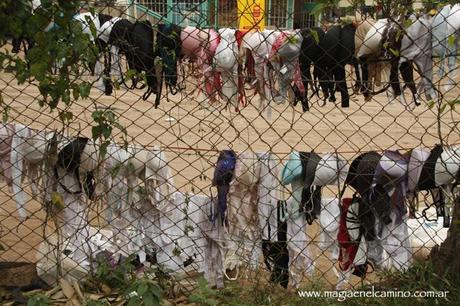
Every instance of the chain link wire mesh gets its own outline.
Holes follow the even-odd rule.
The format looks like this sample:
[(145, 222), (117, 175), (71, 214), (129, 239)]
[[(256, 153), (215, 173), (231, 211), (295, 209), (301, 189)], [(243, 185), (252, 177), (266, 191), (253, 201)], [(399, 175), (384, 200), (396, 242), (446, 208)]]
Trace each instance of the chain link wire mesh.
[[(2, 104), (10, 109), (9, 120), (2, 127), (1, 164), (5, 181), (1, 190), (0, 225), (1, 261), (37, 262), (38, 274), (52, 284), (58, 274), (81, 280), (97, 270), (96, 258), (107, 256), (115, 266), (127, 257), (138, 267), (162, 266), (177, 278), (176, 288), (190, 292), (203, 272), (210, 286), (222, 287), (229, 280), (276, 281), (296, 287), (320, 279), (331, 287), (359, 286), (361, 278), (350, 273), (362, 271), (369, 282), (378, 279), (366, 262), (372, 262), (374, 270), (407, 269), (417, 258), (424, 259), (433, 245), (441, 243), (446, 236), (449, 216), (457, 191), (454, 187), (459, 174), (457, 98), (459, 93), (456, 52), (459, 6), (455, 5), (439, 20), (443, 7), (433, 11), (429, 4), (414, 3), (401, 14), (382, 15), (388, 8), (378, 3), (319, 2), (317, 6), (290, 0), (266, 2), (260, 13), (268, 21), (264, 31), (236, 31), (239, 13), (236, 1), (99, 1), (90, 4), (95, 10), (99, 37), (107, 35), (105, 65), (101, 51), (99, 71), (81, 76), (94, 83), (90, 96), (67, 107), (74, 119), (64, 126), (55, 112), (44, 112), (38, 102), (42, 99), (35, 81), (19, 85), (12, 73), (1, 72)], [(113, 140), (101, 155), (101, 143), (92, 139), (95, 124), (102, 115), (126, 129), (127, 137), (114, 127)], [(144, 40), (154, 44), (156, 71), (143, 61)], [(352, 163), (362, 153), (380, 154), (362, 167)], [(117, 23), (129, 21), (122, 38), (110, 36)], [(135, 25), (148, 25), (154, 37), (145, 37), (133, 30)], [(406, 82), (400, 96), (397, 92), (398, 69)], [(160, 90), (148, 79), (154, 76), (166, 84)], [(147, 73), (144, 79), (131, 72), (137, 68)], [(356, 79), (368, 69), (369, 81)], [(104, 94), (110, 79), (113, 87), (111, 95)], [(109, 78), (103, 78), (109, 64), (113, 66)], [(102, 13), (121, 18), (101, 20)], [(109, 23), (107, 34), (98, 30)], [(421, 184), (429, 175), (434, 182)], [(177, 33), (169, 22), (180, 26)], [(440, 143), (443, 152), (433, 150)], [(2, 47), (11, 52), (12, 44)], [(153, 93), (143, 100), (148, 89)], [(16, 56), (25, 56), (22, 48)]]

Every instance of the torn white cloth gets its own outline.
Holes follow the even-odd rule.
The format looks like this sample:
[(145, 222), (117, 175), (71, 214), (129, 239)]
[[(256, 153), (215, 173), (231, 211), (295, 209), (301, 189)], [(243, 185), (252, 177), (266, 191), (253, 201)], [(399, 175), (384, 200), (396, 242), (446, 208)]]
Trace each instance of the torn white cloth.
[(260, 163), (260, 174), (258, 194), (258, 213), (260, 229), (262, 230), (262, 240), (277, 241), (277, 229), (278, 225), (277, 214), (277, 202), (279, 199), (279, 182), (278, 178), (279, 174), (278, 167), (278, 162), (274, 155), (270, 153), (257, 153)]
[(0, 175), (1, 180), (5, 182), (11, 190), (13, 184), (12, 179), (12, 165), (11, 160), (12, 142), (15, 130), (14, 125), (10, 124), (0, 124), (0, 159), (1, 177)]
[(121, 20), (123, 20), (119, 17), (113, 17), (113, 18), (107, 21), (100, 26), (101, 27), (96, 28), (98, 36), (98, 38), (107, 43), (109, 42), (109, 38), (113, 27), (115, 23)]
[[(411, 240), (411, 244), (413, 253), (422, 248), (430, 249), (436, 245), (440, 245), (447, 237), (448, 228), (443, 227), (443, 217), (438, 218), (438, 220), (434, 221), (426, 221), (420, 214), (417, 219), (410, 219), (407, 221), (408, 225), (409, 236)], [(436, 217), (436, 212), (433, 212), (433, 217)]]
[(203, 260), (200, 266), (210, 287), (224, 288), (223, 263), (224, 254), (227, 241), (227, 234), (224, 228), (221, 218), (217, 218), (214, 223), (210, 220), (217, 208), (217, 199), (212, 199), (208, 196), (204, 195), (189, 195), (188, 216), (186, 227), (187, 234), (203, 254)]
[(289, 272), (291, 276), (293, 286), (298, 288), (307, 274), (307, 277), (311, 277), (314, 272), (314, 265), (308, 246), (310, 239), (307, 233), (307, 223), (305, 215), (303, 213), (299, 213), (299, 208), (298, 204), (301, 200), (303, 187), (303, 182), (300, 180), (296, 180), (291, 183), (292, 189), (291, 197), (287, 201), (288, 216), (287, 217), (287, 244), (289, 255)]
[(270, 153), (261, 153), (243, 152), (238, 156), (235, 167), (234, 178), (230, 184), (227, 213), (228, 223), (228, 229), (231, 239), (227, 253), (225, 262), (229, 265), (224, 268), (231, 270), (242, 265), (244, 261), (254, 268), (259, 266), (262, 255), (262, 240), (272, 240), (276, 239), (277, 230), (276, 207), (278, 199), (279, 188), (277, 163), (274, 155)]
[(231, 103), (236, 108), (238, 108), (238, 48), (235, 33), (236, 35), (236, 29), (223, 28), (225, 29), (219, 29), (219, 33), (221, 38), (216, 50), (214, 57), (214, 62), (217, 71), (220, 71), (222, 91), (222, 94), (227, 103)]
[(353, 267), (364, 264), (369, 259), (375, 264), (374, 269), (380, 268), (387, 270), (393, 270), (404, 271), (411, 267), (412, 261), (412, 252), (411, 239), (409, 236), (408, 219), (407, 215), (403, 216), (402, 222), (398, 223), (396, 219), (396, 214), (393, 210), (390, 215), (392, 222), (387, 225), (376, 223), (377, 238), (372, 241), (368, 241), (364, 240), (364, 235), (361, 236), (361, 240), (358, 249), (358, 251), (353, 262), (352, 268), (345, 271), (338, 271), (338, 278), (336, 288), (338, 290), (343, 288), (344, 284), (348, 283), (352, 275)]
[[(77, 281), (81, 281), (87, 277), (90, 272), (90, 264), (87, 259), (81, 260), (75, 256), (76, 247), (71, 239), (62, 239), (58, 245), (58, 240), (56, 232), (47, 236), (45, 240), (38, 246), (38, 250), (36, 258), (36, 263), (37, 275), (50, 286), (56, 285), (60, 277), (63, 277), (70, 282)], [(93, 256), (103, 250), (111, 252), (117, 249), (112, 243), (112, 233), (107, 230), (90, 227), (89, 229), (91, 245), (94, 247), (93, 252)], [(58, 260), (62, 275), (58, 274)]]
[(31, 187), (34, 197), (38, 194), (38, 187), (41, 176), (40, 169), (46, 153), (49, 140), (53, 137), (54, 132), (44, 130), (42, 131), (35, 131), (21, 124), (16, 123), (14, 126), (14, 132), (11, 144), (12, 149), (10, 154), (12, 185), (15, 200), (18, 208), (18, 212), (21, 219), (27, 218), (27, 213), (25, 209), (25, 205), (27, 201), (27, 195), (23, 187), (23, 183), (26, 177)]
[(221, 289), (224, 285), (223, 280), (223, 258), (226, 239), (226, 235), (223, 225), (220, 221), (211, 222), (212, 213), (216, 208), (216, 203), (207, 195), (193, 195), (175, 192), (169, 199), (167, 204), (154, 205), (146, 198), (139, 201), (135, 208), (143, 238), (143, 245), (156, 251), (157, 262), (176, 273), (184, 273), (192, 268), (203, 272), (210, 287), (216, 286)]
[(340, 207), (338, 198), (323, 198), (321, 201), (320, 226), (320, 237), (319, 246), (320, 250), (325, 251), (330, 251), (332, 260), (337, 260), (339, 256), (339, 247), (337, 237), (338, 232), (339, 228), (340, 216)]
[(378, 235), (376, 240), (368, 242), (369, 246), (369, 257), (375, 262), (376, 266), (389, 270), (395, 269), (399, 271), (405, 271), (412, 265), (412, 255), (411, 240), (409, 236), (409, 232), (407, 222), (408, 218), (407, 214), (403, 217), (403, 221), (398, 225), (396, 221), (396, 215), (393, 211), (390, 216), (392, 220), (391, 224), (381, 226), (381, 235)]

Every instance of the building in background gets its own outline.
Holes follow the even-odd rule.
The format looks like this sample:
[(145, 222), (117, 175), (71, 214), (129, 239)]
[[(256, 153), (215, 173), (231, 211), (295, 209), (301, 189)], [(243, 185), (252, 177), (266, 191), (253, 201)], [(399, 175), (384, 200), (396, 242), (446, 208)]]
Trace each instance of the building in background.
[[(321, 20), (332, 22), (339, 18), (353, 18), (360, 19), (367, 16), (380, 19), (385, 13), (385, 8), (396, 3), (405, 7), (410, 6), (417, 11), (425, 7), (421, 0), (401, 0), (397, 2), (393, 0), (305, 0), (265, 0), (266, 6), (266, 28), (279, 29), (306, 28), (320, 25)], [(130, 9), (129, 14), (135, 18), (145, 15), (149, 18), (158, 21), (171, 22), (182, 26), (213, 27), (237, 27), (238, 19), (237, 0), (117, 0), (116, 5), (127, 5)]]
[[(134, 17), (146, 14), (155, 19), (176, 23), (182, 26), (217, 27), (237, 27), (238, 23), (238, 19), (237, 0), (208, 0), (204, 1), (196, 0), (128, 0), (127, 5), (131, 7), (132, 13)], [(273, 28), (286, 29), (293, 28), (294, 22), (294, 0), (266, 0), (266, 13), (267, 28)]]

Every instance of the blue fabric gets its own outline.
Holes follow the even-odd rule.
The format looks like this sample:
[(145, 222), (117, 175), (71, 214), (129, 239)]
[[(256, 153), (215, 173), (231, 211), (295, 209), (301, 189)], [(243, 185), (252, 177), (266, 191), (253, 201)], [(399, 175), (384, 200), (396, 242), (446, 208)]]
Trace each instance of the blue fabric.
[(293, 151), (290, 155), (288, 161), (284, 167), (282, 171), (281, 178), (281, 184), (283, 185), (287, 185), (298, 179), (302, 178), (302, 166), (299, 152), (295, 151)]
[(234, 151), (230, 150), (224, 150), (220, 152), (214, 173), (212, 185), (217, 187), (218, 197), (218, 210), (213, 218), (213, 222), (217, 218), (217, 214), (219, 214), (223, 222), (225, 220), (225, 216), (227, 205), (227, 198), (231, 181), (233, 178), (236, 162), (236, 155)]

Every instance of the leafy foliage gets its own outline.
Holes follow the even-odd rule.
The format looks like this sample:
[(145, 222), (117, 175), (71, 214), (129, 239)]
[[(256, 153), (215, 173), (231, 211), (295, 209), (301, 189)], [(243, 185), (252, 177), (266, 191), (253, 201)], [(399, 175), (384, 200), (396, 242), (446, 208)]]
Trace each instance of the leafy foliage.
[[(109, 109), (103, 110), (97, 110), (93, 112), (92, 117), (96, 125), (92, 127), (92, 131), (93, 139), (104, 139), (101, 148), (101, 153), (103, 157), (106, 153), (107, 147), (109, 145), (111, 136), (112, 136), (113, 128), (115, 127), (122, 131), (124, 138), (127, 134), (127, 130), (123, 126), (118, 123), (118, 117), (113, 110)], [(124, 139), (125, 145), (127, 145), (127, 141), (125, 137)]]
[(103, 300), (87, 300), (86, 302), (86, 306), (109, 306), (110, 304), (110, 302), (105, 299), (101, 299)]
[(160, 287), (157, 283), (152, 280), (145, 278), (133, 281), (125, 292), (125, 294), (128, 298), (127, 299), (128, 303), (126, 304), (129, 306), (139, 305), (152, 306), (160, 305), (161, 298), (162, 292)]
[(51, 305), (51, 300), (46, 296), (42, 294), (37, 294), (30, 297), (27, 302), (27, 306), (46, 306)]
[(130, 285), (128, 284), (135, 279), (135, 274), (134, 267), (131, 263), (130, 257), (122, 263), (112, 267), (110, 263), (104, 256), (97, 257), (97, 267), (93, 277), (92, 282), (97, 285), (106, 285), (114, 289), (123, 289)]
[(189, 296), (189, 301), (193, 303), (196, 303), (200, 305), (218, 305), (220, 301), (216, 299), (216, 294), (215, 290), (213, 290), (207, 287), (207, 282), (204, 278), (200, 278), (199, 280), (198, 278), (198, 286), (196, 290)]
[[(71, 0), (67, 1), (60, 1), (42, 0), (41, 6), (33, 12), (29, 1), (5, 0), (0, 2), (0, 71), (13, 74), (19, 84), (32, 83), (36, 84), (41, 95), (38, 104), (42, 107), (58, 112), (58, 117), (63, 124), (68, 124), (75, 118), (69, 108), (76, 100), (88, 98), (93, 84), (83, 78), (83, 73), (92, 70), (99, 56), (99, 49), (88, 34), (84, 33), (83, 28), (74, 18), (80, 7), (80, 1)], [(115, 115), (108, 111), (96, 111), (93, 115), (96, 125), (93, 131), (93, 139), (102, 138), (105, 144), (113, 131), (113, 127), (118, 128), (126, 135), (126, 130), (119, 124)], [(34, 46), (27, 51), (25, 56), (9, 53), (5, 47), (10, 38), (28, 38), (33, 40)], [(0, 106), (2, 110), (4, 122), (8, 120), (10, 106), (5, 104), (0, 94)], [(96, 29), (92, 21), (88, 20), (92, 36), (96, 37)]]
[[(82, 28), (73, 18), (74, 14), (78, 11), (79, 1), (42, 1), (42, 4), (33, 14), (26, 1), (7, 1), (3, 3), (7, 11), (0, 15), (0, 19), (6, 24), (0, 31), (0, 45), (5, 46), (7, 36), (32, 38), (35, 44), (26, 54), (25, 58), (6, 52), (2, 54), (1, 69), (14, 74), (19, 84), (36, 80), (40, 91), (43, 97), (42, 104), (47, 106), (52, 110), (57, 108), (60, 102), (69, 105), (71, 101), (71, 93), (74, 99), (89, 97), (91, 85), (88, 81), (81, 81), (82, 72), (80, 68), (82, 66), (89, 69), (95, 62), (99, 52), (96, 46), (84, 32)], [(51, 31), (44, 31), (49, 25), (51, 21), (54, 25)]]
[[(405, 272), (389, 272), (381, 273), (380, 282), (375, 285), (374, 290), (396, 290), (413, 292), (418, 291), (449, 291), (447, 298), (405, 298), (389, 297), (385, 298), (359, 297), (349, 297), (345, 295), (345, 300), (337, 298), (344, 293), (353, 293), (349, 290), (337, 292), (337, 297), (332, 296), (328, 298), (320, 297), (301, 297), (298, 291), (329, 291), (334, 290), (330, 284), (326, 284), (324, 280), (315, 278), (302, 286), (299, 290), (293, 289), (285, 289), (266, 282), (266, 278), (257, 273), (257, 278), (252, 278), (226, 283), (225, 289), (215, 290), (209, 288), (205, 279), (198, 279), (198, 286), (188, 298), (189, 302), (199, 305), (311, 305), (315, 306), (326, 305), (450, 305), (456, 305), (460, 297), (460, 287), (457, 279), (449, 277), (436, 275), (429, 263), (417, 264)], [(350, 290), (363, 291), (371, 291), (370, 287), (364, 284)]]
[[(151, 279), (148, 275), (144, 275), (141, 279), (137, 277), (134, 267), (131, 263), (133, 258), (129, 257), (120, 264), (113, 267), (107, 259), (103, 255), (97, 259), (97, 267), (92, 279), (88, 285), (95, 287), (103, 288), (105, 286), (116, 292), (120, 292), (126, 299), (128, 305), (142, 305), (149, 306), (160, 305), (162, 294), (162, 281), (163, 277), (161, 273), (154, 273), (155, 280)], [(86, 304), (89, 305), (109, 305), (103, 300), (91, 301), (92, 304)]]

